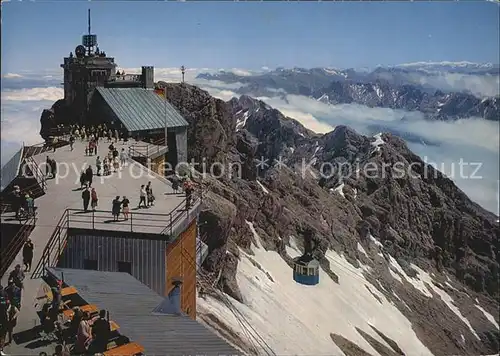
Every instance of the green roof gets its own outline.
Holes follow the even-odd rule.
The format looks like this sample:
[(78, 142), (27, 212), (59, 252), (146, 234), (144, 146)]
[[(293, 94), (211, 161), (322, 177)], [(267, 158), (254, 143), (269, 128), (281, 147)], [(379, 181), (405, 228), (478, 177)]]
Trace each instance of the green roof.
[(188, 126), (188, 123), (173, 106), (152, 90), (143, 88), (108, 88), (98, 87), (97, 91), (102, 97), (124, 126), (131, 132), (160, 129), (166, 126), (169, 128)]

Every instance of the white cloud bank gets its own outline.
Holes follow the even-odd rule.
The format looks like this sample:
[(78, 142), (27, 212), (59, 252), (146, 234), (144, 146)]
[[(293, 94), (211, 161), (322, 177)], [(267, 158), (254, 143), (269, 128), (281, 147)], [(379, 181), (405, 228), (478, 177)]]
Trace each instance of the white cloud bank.
[[(427, 157), (429, 161), (436, 162), (443, 172), (450, 174), (460, 188), (474, 200), (492, 212), (498, 212), (499, 148), (499, 123), (478, 119), (466, 119), (448, 122), (438, 121), (425, 121), (420, 113), (382, 108), (369, 108), (358, 104), (329, 105), (301, 96), (289, 95), (284, 98), (280, 96), (259, 98), (271, 106), (296, 119), (309, 129), (319, 133), (331, 131), (336, 125), (347, 125), (361, 133), (371, 135), (382, 130), (396, 132), (404, 137), (413, 137), (410, 147), (419, 155)], [(63, 97), (63, 90), (54, 86), (33, 88), (27, 85), (28, 89), (7, 90), (2, 92), (2, 164), (6, 162), (4, 158), (13, 154), (13, 148), (21, 142), (32, 143), (40, 141), (38, 133), (40, 126), (39, 122), (41, 111), (51, 106), (54, 101)], [(185, 75), (186, 82), (200, 86), (214, 96), (226, 100), (240, 96), (233, 92), (244, 84), (238, 83), (228, 84), (217, 81), (195, 79), (198, 74), (204, 72), (218, 72), (207, 68), (195, 69), (187, 68)], [(479, 179), (463, 178), (451, 175), (450, 167), (457, 165), (460, 159), (467, 162), (478, 162), (483, 165), (478, 173), (483, 178)], [(156, 80), (179, 82), (181, 78), (181, 71), (177, 68), (158, 68), (154, 70)], [(126, 73), (138, 73), (139, 69), (126, 69)], [(25, 72), (22, 77), (30, 77)]]

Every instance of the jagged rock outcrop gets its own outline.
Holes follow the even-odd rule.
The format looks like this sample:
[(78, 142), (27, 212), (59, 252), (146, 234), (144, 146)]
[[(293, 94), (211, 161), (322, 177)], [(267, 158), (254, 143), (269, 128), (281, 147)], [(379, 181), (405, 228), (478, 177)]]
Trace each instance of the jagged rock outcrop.
[(41, 127), (40, 131), (40, 135), (44, 140), (48, 140), (49, 136), (53, 135), (58, 125), (63, 124), (66, 126), (77, 123), (76, 119), (76, 115), (72, 114), (71, 108), (68, 107), (64, 99), (60, 99), (55, 102), (50, 109), (43, 109), (40, 120)]
[[(246, 96), (226, 102), (213, 98), (201, 89), (185, 84), (167, 84), (167, 97), (189, 121), (190, 159), (240, 164), (242, 175), (224, 174), (217, 178), (208, 175), (203, 179), (195, 178), (204, 188), (207, 198), (200, 218), (202, 234), (206, 232), (210, 254), (204, 266), (221, 288), (240, 302), (242, 297), (234, 277), (237, 269), (239, 247), (251, 255), (250, 244), (255, 241), (248, 222), (252, 223), (266, 249), (276, 250), (289, 262), (284, 249), (291, 236), (304, 237), (304, 231), (312, 231), (316, 254), (325, 270), (334, 281), (341, 283), (324, 256), (327, 249), (336, 249), (355, 265), (360, 257), (356, 247), (358, 242), (367, 247), (375, 241), (382, 246), (379, 264), (371, 266), (380, 273), (374, 277), (382, 284), (391, 283), (386, 266), (389, 255), (394, 257), (409, 274), (415, 274), (409, 263), (419, 265), (438, 276), (443, 271), (460, 281), (470, 297), (476, 296), (495, 316), (494, 305), (498, 302), (499, 226), (495, 216), (474, 203), (449, 179), (423, 162), (419, 157), (410, 151), (403, 140), (388, 133), (371, 138), (360, 135), (348, 127), (340, 126), (328, 134), (317, 135), (263, 103)], [(498, 332), (484, 324), (481, 314), (469, 309), (469, 318), (482, 337), (481, 342), (471, 342), (465, 346), (455, 341), (456, 335), (465, 334), (463, 323), (437, 299), (435, 303), (417, 293), (411, 293), (400, 284), (396, 292), (414, 312), (404, 312), (414, 324), (420, 339), (436, 354), (484, 353), (493, 351), (492, 335), (498, 336)], [(460, 308), (468, 308), (469, 299), (460, 300)], [(402, 303), (389, 294), (395, 303)]]

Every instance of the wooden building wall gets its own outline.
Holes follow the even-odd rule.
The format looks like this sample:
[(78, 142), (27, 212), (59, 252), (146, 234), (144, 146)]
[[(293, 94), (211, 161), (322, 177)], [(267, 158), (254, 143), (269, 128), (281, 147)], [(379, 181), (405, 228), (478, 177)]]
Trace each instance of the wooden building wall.
[(166, 251), (167, 257), (167, 277), (165, 295), (169, 293), (173, 287), (171, 282), (176, 278), (181, 278), (183, 282), (181, 289), (181, 310), (194, 319), (196, 319), (196, 249), (197, 224), (196, 218), (183, 233), (182, 232), (174, 242), (168, 246)]
[(158, 174), (162, 176), (165, 176), (165, 156), (163, 155), (160, 156), (151, 160), (151, 170)]

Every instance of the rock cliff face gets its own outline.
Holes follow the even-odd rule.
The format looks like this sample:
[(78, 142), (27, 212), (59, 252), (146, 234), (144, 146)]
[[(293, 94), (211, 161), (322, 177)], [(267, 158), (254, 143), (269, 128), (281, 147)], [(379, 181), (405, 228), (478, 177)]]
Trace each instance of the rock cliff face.
[(325, 135), (317, 135), (263, 103), (246, 96), (224, 102), (196, 87), (184, 84), (165, 84), (168, 98), (189, 122), (189, 158), (199, 162), (221, 162), (227, 171), (218, 178), (209, 175), (195, 178), (205, 189), (205, 205), (201, 214), (201, 235), (206, 236), (210, 254), (203, 267), (224, 292), (239, 300), (244, 300), (234, 277), (237, 269), (239, 247), (247, 252), (254, 238), (247, 222), (251, 221), (265, 248), (278, 251), (288, 263), (290, 258), (283, 252), (291, 236), (304, 237), (304, 230), (312, 231), (314, 251), (323, 268), (333, 280), (339, 283), (335, 270), (324, 256), (328, 248), (343, 253), (355, 267), (360, 257), (356, 245), (374, 245), (379, 249), (378, 262), (364, 261), (378, 272), (370, 277), (376, 279), (384, 286), (392, 285), (387, 272), (387, 262), (392, 255), (409, 274), (415, 274), (409, 264), (415, 264), (446, 282), (445, 276), (451, 276), (466, 294), (455, 301), (461, 309), (468, 309), (468, 317), (482, 340), (464, 345), (456, 340), (456, 335), (465, 334), (464, 324), (438, 301), (430, 302), (421, 295), (399, 285), (398, 294), (414, 312), (406, 313), (423, 343), (437, 354), (459, 354), (496, 352), (498, 331), (485, 321), (484, 315), (469, 306), (478, 297), (492, 315), (497, 315), (499, 251), (498, 241), (500, 230), (495, 216), (474, 203), (449, 179), (425, 163), (410, 151), (403, 140), (387, 133), (365, 138), (344, 125)]
[(71, 109), (66, 106), (64, 99), (60, 99), (54, 103), (50, 109), (43, 109), (40, 120), (41, 127), (40, 131), (40, 135), (44, 140), (48, 140), (49, 136), (53, 135), (55, 130), (57, 126), (61, 124), (68, 125), (76, 123), (76, 116), (71, 113)]

